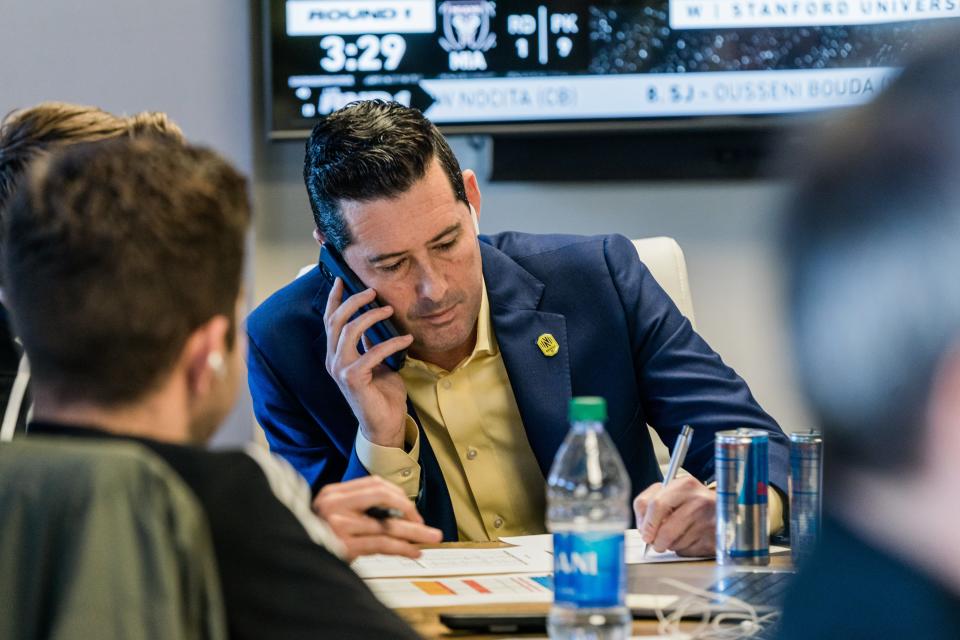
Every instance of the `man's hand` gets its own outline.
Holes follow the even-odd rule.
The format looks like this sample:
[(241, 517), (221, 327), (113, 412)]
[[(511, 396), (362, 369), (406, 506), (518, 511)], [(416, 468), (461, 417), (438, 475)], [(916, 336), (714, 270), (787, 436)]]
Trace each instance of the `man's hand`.
[(659, 552), (673, 549), (678, 555), (693, 556), (709, 556), (715, 554), (716, 518), (716, 494), (691, 475), (675, 478), (666, 488), (660, 482), (651, 485), (634, 499), (634, 507), (637, 523), (642, 539)]
[[(418, 558), (421, 550), (415, 545), (440, 543), (443, 533), (438, 529), (427, 526), (413, 504), (399, 488), (378, 476), (369, 476), (364, 478), (324, 486), (313, 501), (313, 511), (326, 522), (345, 545), (349, 562), (359, 556), (377, 553), (405, 556), (411, 558)], [(381, 521), (366, 515), (365, 511), (372, 506), (400, 510), (404, 518), (388, 518)]]
[(344, 288), (342, 280), (337, 277), (328, 297), (324, 318), (327, 339), (325, 364), (328, 372), (336, 382), (358, 420), (360, 428), (365, 438), (375, 444), (386, 447), (403, 448), (406, 417), (406, 389), (400, 376), (382, 363), (386, 357), (408, 347), (414, 341), (411, 335), (398, 336), (370, 348), (361, 356), (357, 346), (365, 330), (377, 322), (389, 318), (393, 313), (392, 307), (384, 306), (367, 312), (351, 321), (351, 317), (364, 305), (374, 301), (377, 293), (369, 288), (342, 301)]

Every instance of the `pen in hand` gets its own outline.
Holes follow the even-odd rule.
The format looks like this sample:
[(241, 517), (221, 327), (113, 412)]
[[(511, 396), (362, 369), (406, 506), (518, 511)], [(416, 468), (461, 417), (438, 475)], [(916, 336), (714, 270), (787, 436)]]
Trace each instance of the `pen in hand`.
[[(692, 436), (693, 430), (689, 425), (685, 425), (682, 429), (680, 434), (675, 444), (663, 482), (664, 489), (670, 482), (674, 480), (680, 468), (684, 461)], [(650, 511), (648, 507), (644, 515), (644, 520), (639, 527), (640, 532), (645, 527), (649, 518)], [(646, 543), (642, 555), (642, 559), (645, 559), (648, 551), (652, 543)]]
[(386, 508), (378, 506), (371, 506), (364, 511), (365, 515), (382, 522), (389, 518), (403, 518), (404, 516), (403, 512), (395, 508)]

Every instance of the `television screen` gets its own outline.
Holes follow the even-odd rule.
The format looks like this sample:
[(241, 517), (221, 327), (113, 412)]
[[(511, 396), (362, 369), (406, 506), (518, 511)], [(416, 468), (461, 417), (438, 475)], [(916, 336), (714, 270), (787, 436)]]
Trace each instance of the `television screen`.
[(796, 113), (853, 105), (869, 100), (892, 78), (903, 58), (935, 27), (960, 16), (960, 0), (608, 0), (599, 2), (556, 0), (264, 0), (269, 23), (266, 43), (271, 137), (305, 136), (318, 118), (356, 99), (384, 98), (417, 107), (448, 133), (623, 126), (681, 118), (716, 119)]

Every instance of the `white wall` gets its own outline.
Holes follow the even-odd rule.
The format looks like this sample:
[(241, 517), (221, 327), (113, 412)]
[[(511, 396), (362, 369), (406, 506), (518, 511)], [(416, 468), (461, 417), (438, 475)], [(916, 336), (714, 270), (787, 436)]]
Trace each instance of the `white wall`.
[[(289, 279), (299, 266), (315, 261), (316, 249), (310, 236), (312, 224), (300, 176), (303, 151), (302, 143), (267, 144), (263, 140), (259, 85), (260, 64), (253, 19), (260, 3), (225, 0), (147, 2), (143, 0), (98, 0), (94, 2), (0, 0), (0, 112), (50, 98), (92, 104), (117, 112), (131, 113), (145, 109), (167, 111), (192, 139), (213, 146), (247, 172), (252, 171), (256, 212), (252, 297), (257, 303)], [(485, 233), (507, 229), (580, 233), (619, 232), (631, 237), (669, 235), (677, 238), (686, 253), (700, 332), (746, 378), (763, 406), (789, 430), (808, 426), (806, 410), (795, 394), (783, 337), (778, 258), (773, 238), (783, 185), (768, 182), (616, 184), (489, 184), (484, 178), (488, 172), (487, 150), (471, 147), (465, 139), (454, 139), (453, 146), (464, 167), (474, 167), (481, 176), (484, 201), (480, 226)], [(237, 442), (251, 437), (249, 399), (244, 397), (220, 442)]]
[(0, 0), (0, 112), (48, 99), (91, 104), (120, 114), (149, 110), (166, 111), (194, 141), (211, 145), (248, 173), (252, 168), (252, 123), (251, 34), (250, 13), (245, 4), (234, 0), (167, 0), (158, 3), (145, 0), (96, 0), (92, 2)]
[[(129, 114), (145, 110), (165, 111), (183, 128), (188, 137), (218, 150), (248, 174), (253, 167), (253, 134), (251, 61), (252, 57), (251, 15), (246, 4), (231, 0), (167, 0), (158, 3), (145, 0), (98, 0), (77, 3), (66, 0), (0, 0), (0, 114), (45, 100), (58, 100), (99, 106), (111, 112)], [(238, 443), (252, 438), (253, 426), (249, 397), (244, 389), (235, 411), (217, 438), (216, 444)]]

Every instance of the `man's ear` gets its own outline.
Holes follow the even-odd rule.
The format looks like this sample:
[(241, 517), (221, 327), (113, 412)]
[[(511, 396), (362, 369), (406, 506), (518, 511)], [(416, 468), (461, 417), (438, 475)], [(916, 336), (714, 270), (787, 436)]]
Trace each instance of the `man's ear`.
[(473, 208), (477, 219), (479, 219), (481, 210), (481, 196), (477, 177), (474, 171), (467, 169), (462, 172), (463, 181), (468, 202)]
[(318, 244), (323, 244), (326, 240), (324, 234), (317, 228), (315, 228), (312, 233), (313, 237)]
[(227, 335), (230, 325), (229, 319), (222, 315), (217, 315), (198, 327), (189, 337), (184, 347), (181, 357), (182, 366), (186, 373), (188, 390), (192, 397), (203, 396), (210, 392), (218, 379), (222, 379), (226, 374)]

